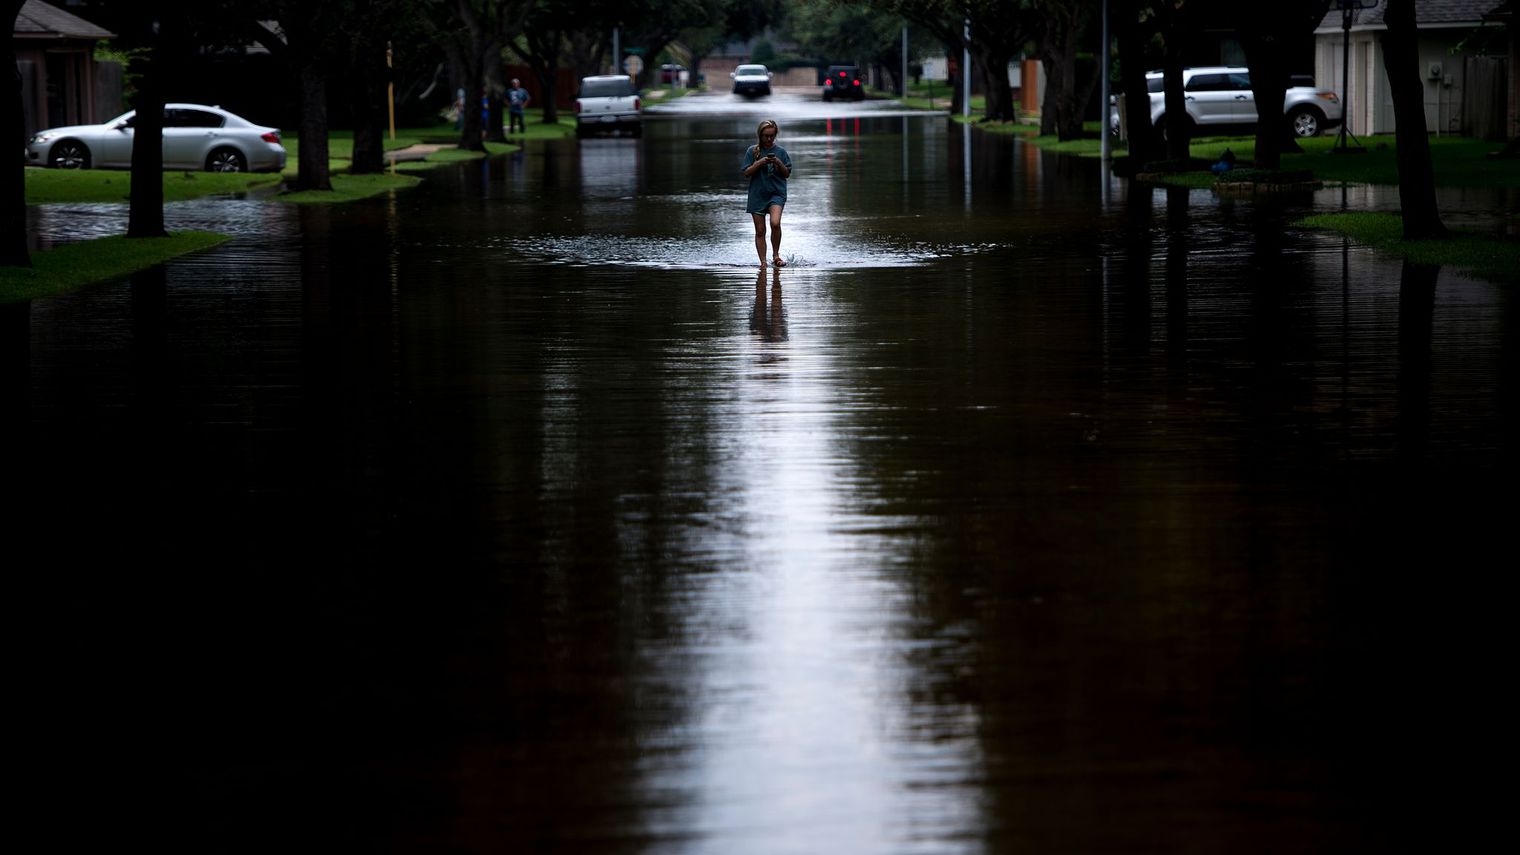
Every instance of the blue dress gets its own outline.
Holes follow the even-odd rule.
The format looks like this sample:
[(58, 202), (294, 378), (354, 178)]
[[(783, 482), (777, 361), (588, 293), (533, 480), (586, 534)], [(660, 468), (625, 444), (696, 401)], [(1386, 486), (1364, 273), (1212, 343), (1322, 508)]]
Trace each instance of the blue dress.
[[(752, 214), (766, 214), (771, 205), (785, 205), (787, 194), (787, 180), (775, 174), (775, 166), (768, 166), (763, 170), (759, 171), (750, 178), (746, 211)], [(790, 171), (792, 167), (792, 162), (786, 150), (779, 145), (774, 145), (764, 153), (774, 155)], [(747, 169), (755, 162), (758, 146), (751, 146), (746, 149), (742, 158), (741, 170)]]

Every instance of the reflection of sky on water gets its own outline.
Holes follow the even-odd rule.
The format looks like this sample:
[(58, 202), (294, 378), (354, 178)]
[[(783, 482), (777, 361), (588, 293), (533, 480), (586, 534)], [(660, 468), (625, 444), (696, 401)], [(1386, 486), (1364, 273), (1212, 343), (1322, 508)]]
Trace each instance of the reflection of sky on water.
[(926, 111), (908, 111), (896, 100), (881, 100), (822, 102), (821, 89), (814, 90), (787, 88), (778, 90), (768, 98), (745, 98), (723, 90), (689, 95), (669, 102), (647, 101), (644, 110), (646, 115), (658, 119), (668, 117), (696, 118), (726, 116), (775, 117), (779, 119), (827, 120), (845, 117), (866, 116), (875, 118), (908, 115), (922, 118)]
[[(749, 224), (735, 225), (728, 235), (715, 235), (705, 239), (685, 240), (669, 238), (614, 235), (535, 236), (530, 238), (503, 237), (492, 244), (539, 261), (580, 266), (621, 265), (675, 269), (719, 269), (731, 267), (753, 267), (758, 263)], [(883, 243), (873, 245), (862, 240), (838, 240), (809, 229), (807, 223), (784, 221), (785, 235), (781, 255), (797, 268), (896, 268), (917, 266), (949, 258), (972, 255), (989, 250), (992, 246), (949, 246), (938, 243), (891, 245)]]
[(855, 364), (837, 331), (850, 323), (850, 309), (830, 306), (831, 273), (783, 271), (780, 275), (718, 272), (718, 293), (765, 293), (770, 309), (786, 298), (805, 306), (785, 340), (740, 334), (693, 338), (668, 353), (670, 386), (662, 396), (676, 412), (695, 392), (686, 382), (696, 364), (711, 378), (703, 397), (710, 408), (704, 441), (722, 463), (712, 470), (704, 513), (692, 521), (690, 535), (712, 567), (687, 575), (682, 636), (701, 642), (688, 690), (702, 702), (680, 731), (650, 748), (681, 748), (672, 755), (653, 750), (644, 768), (652, 790), (684, 796), (646, 816), (646, 830), (657, 837), (692, 841), (664, 844), (665, 851), (758, 853), (886, 851), (914, 835), (953, 837), (956, 829), (984, 825), (975, 782), (982, 777), (975, 709), (937, 710), (933, 722), (906, 699), (927, 690), (915, 659), (931, 657), (940, 640), (918, 639), (902, 565), (911, 551), (887, 516), (865, 511), (858, 497), (871, 488), (840, 437), (850, 434), (853, 415), (881, 405), (849, 380)]
[[(164, 220), (167, 231), (192, 230), (209, 231), (236, 236), (264, 236), (289, 233), (298, 226), (294, 207), (261, 200), (217, 198), (205, 198), (164, 204)], [(58, 204), (28, 207), (29, 231), (41, 244), (63, 242), (126, 234), (130, 210), (129, 204), (123, 203)]]

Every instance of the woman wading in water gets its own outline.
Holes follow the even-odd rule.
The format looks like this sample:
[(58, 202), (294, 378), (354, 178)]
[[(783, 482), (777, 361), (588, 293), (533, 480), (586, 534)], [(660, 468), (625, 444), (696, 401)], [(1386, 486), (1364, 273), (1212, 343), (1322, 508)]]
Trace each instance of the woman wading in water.
[(755, 244), (761, 268), (767, 265), (766, 238), (766, 224), (769, 220), (771, 256), (777, 268), (787, 265), (780, 255), (782, 213), (786, 202), (787, 180), (791, 173), (792, 162), (785, 149), (775, 143), (780, 129), (774, 120), (763, 120), (757, 128), (758, 143), (746, 149), (743, 158), (742, 174), (749, 180), (747, 210), (752, 216), (755, 229)]

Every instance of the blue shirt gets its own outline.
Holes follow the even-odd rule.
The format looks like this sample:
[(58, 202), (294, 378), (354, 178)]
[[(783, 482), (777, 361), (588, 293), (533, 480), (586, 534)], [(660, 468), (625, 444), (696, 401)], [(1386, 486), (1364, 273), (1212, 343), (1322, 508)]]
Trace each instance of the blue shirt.
[[(746, 211), (753, 214), (765, 214), (771, 205), (785, 205), (787, 196), (787, 180), (778, 174), (774, 165), (770, 165), (750, 176)], [(761, 154), (772, 154), (791, 172), (792, 162), (786, 150), (779, 145), (774, 145)], [(757, 159), (758, 146), (751, 146), (746, 149), (742, 158), (741, 170), (749, 168)]]

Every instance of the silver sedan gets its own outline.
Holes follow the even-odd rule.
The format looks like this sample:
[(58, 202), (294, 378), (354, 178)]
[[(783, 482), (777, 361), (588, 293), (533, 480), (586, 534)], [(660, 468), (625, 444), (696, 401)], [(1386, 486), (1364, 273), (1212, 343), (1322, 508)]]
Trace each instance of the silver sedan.
[[(279, 171), (285, 167), (286, 155), (278, 129), (257, 125), (218, 107), (174, 102), (165, 106), (163, 137), (164, 168), (226, 172)], [(103, 124), (62, 127), (40, 131), (30, 138), (25, 148), (27, 164), (59, 168), (130, 168), (135, 111), (130, 111)]]

